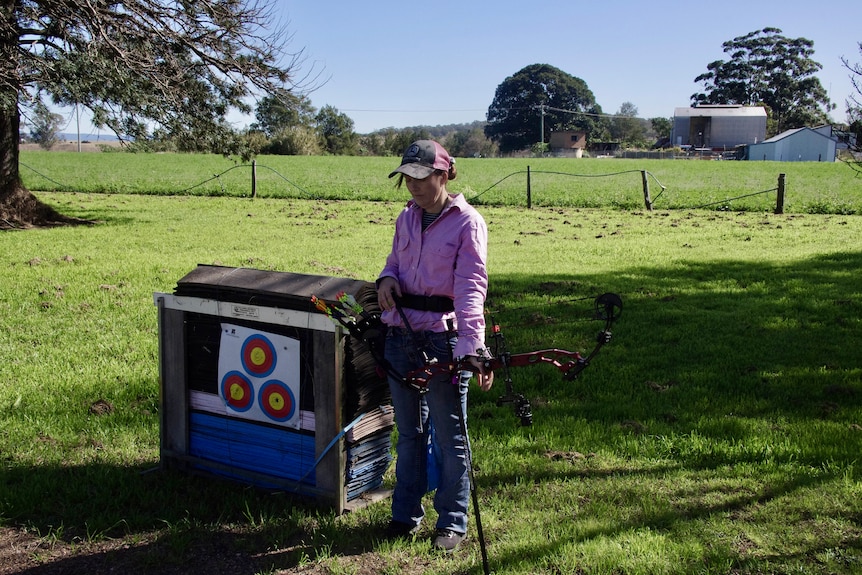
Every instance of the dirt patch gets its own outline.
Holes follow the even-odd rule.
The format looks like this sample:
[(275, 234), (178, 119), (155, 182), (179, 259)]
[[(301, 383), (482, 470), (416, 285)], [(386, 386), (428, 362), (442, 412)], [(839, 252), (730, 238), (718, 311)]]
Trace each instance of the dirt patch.
[(73, 225), (89, 225), (93, 223), (88, 221), (62, 215), (49, 206), (41, 202), (25, 188), (19, 186), (7, 193), (0, 191), (0, 230), (14, 230)]
[[(0, 575), (47, 575), (121, 573), (125, 575), (253, 575), (259, 573), (270, 573), (274, 575), (331, 575), (334, 571), (363, 575), (376, 575), (392, 567), (387, 559), (372, 548), (373, 541), (369, 540), (367, 546), (359, 548), (337, 548), (326, 560), (314, 561), (315, 551), (300, 539), (274, 546), (271, 537), (263, 533), (204, 532), (184, 533), (155, 532), (96, 542), (62, 541), (51, 538), (41, 538), (17, 528), (0, 527)], [(428, 567), (418, 556), (397, 566), (400, 573), (418, 575)]]

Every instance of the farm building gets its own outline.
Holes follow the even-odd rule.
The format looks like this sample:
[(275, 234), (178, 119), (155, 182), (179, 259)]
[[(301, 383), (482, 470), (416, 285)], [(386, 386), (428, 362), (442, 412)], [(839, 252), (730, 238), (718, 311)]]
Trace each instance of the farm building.
[(804, 127), (786, 131), (760, 143), (752, 144), (747, 146), (744, 153), (744, 159), (762, 161), (811, 161), (834, 162), (836, 158), (837, 140), (815, 129)]
[(834, 138), (837, 143), (836, 147), (838, 151), (857, 148), (858, 136), (851, 131), (827, 124), (819, 126), (812, 129), (828, 137)]
[(582, 131), (567, 131), (556, 131), (551, 133), (550, 138), (549, 147), (551, 152), (557, 154), (568, 155), (580, 158), (586, 145), (586, 133)]
[(690, 146), (696, 148), (722, 149), (729, 150), (739, 145), (761, 142), (766, 138), (766, 123), (767, 117), (765, 108), (735, 105), (702, 105), (697, 107), (675, 108), (671, 142), (676, 147)]

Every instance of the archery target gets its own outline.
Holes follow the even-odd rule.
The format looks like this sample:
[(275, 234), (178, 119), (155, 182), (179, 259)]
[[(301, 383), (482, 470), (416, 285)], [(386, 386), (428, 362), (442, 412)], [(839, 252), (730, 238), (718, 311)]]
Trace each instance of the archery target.
[(228, 406), (235, 411), (242, 412), (246, 411), (253, 405), (254, 391), (251, 381), (238, 371), (231, 371), (222, 378), (221, 389), (221, 394)]
[(271, 342), (267, 337), (262, 334), (258, 333), (248, 337), (243, 344), (241, 352), (242, 356), (242, 364), (245, 371), (254, 376), (263, 378), (269, 376), (274, 370), (276, 366), (276, 351)]
[(281, 422), (286, 421), (292, 418), (295, 411), (296, 402), (292, 392), (287, 385), (282, 382), (275, 380), (270, 380), (263, 384), (259, 393), (258, 401), (262, 411), (272, 419)]
[(262, 332), (251, 328), (229, 324), (221, 324), (222, 331), (218, 358), (219, 392), (227, 416), (290, 427), (298, 429), (301, 423), (299, 415), (300, 361), (300, 344), (298, 340), (280, 335)]

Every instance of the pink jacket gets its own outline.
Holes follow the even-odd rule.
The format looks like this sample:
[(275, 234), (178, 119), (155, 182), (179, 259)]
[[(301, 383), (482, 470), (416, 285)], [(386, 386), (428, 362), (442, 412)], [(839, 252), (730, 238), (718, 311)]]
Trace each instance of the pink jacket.
[[(460, 194), (449, 194), (451, 201), (438, 218), (423, 233), (421, 229), (422, 210), (410, 200), (396, 220), (392, 250), (379, 277), (391, 276), (398, 280), (403, 293), (418, 295), (435, 295), (453, 298), (455, 311), (447, 313), (403, 309), (414, 332), (428, 331), (441, 332), (447, 330), (446, 320), (454, 317), (458, 341), (453, 353), (455, 357), (478, 354), (485, 349), (485, 330), (484, 307), (488, 284), (486, 267), (487, 251), (487, 227), (483, 218)], [(395, 309), (382, 313), (382, 321), (389, 326), (402, 326), (401, 317)]]

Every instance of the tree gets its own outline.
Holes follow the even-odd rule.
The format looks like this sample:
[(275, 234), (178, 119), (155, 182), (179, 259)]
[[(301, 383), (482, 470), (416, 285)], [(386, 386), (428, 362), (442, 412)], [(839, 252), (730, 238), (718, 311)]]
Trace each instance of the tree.
[(288, 90), (280, 90), (276, 93), (261, 98), (256, 107), (255, 115), (257, 122), (250, 127), (254, 129), (259, 129), (268, 137), (273, 138), (286, 129), (300, 126), (305, 127), (312, 127), (315, 122), (316, 110), (307, 95), (301, 94), (295, 94)]
[(610, 125), (610, 130), (612, 138), (623, 143), (627, 147), (642, 147), (645, 140), (645, 131), (643, 123), (638, 117), (638, 109), (632, 102), (623, 102), (618, 112), (612, 119)]
[(278, 155), (317, 155), (321, 153), (320, 139), (317, 133), (313, 127), (302, 125), (297, 125), (284, 128), (273, 138), (269, 142), (263, 149), (263, 153)]
[(63, 121), (63, 116), (52, 112), (41, 102), (37, 102), (34, 109), (31, 121), (31, 125), (30, 136), (32, 140), (45, 150), (50, 150), (56, 143), (58, 139), (58, 133)]
[(671, 134), (673, 125), (673, 121), (671, 118), (659, 117), (649, 118), (650, 124), (656, 135), (657, 140), (656, 145), (658, 148), (670, 143)]
[(456, 157), (493, 157), (497, 155), (498, 147), (484, 135), (483, 129), (480, 125), (476, 125), (466, 130), (458, 130), (450, 134), (446, 139), (444, 143), (449, 153)]
[(729, 61), (717, 60), (707, 66), (708, 71), (696, 77), (694, 81), (702, 83), (705, 91), (691, 95), (692, 104), (738, 104), (751, 106), (765, 104), (771, 109), (776, 133), (790, 129), (828, 122), (828, 112), (836, 107), (830, 102), (827, 93), (815, 75), (823, 67), (811, 58), (814, 53), (813, 41), (803, 38), (792, 39), (781, 35), (781, 29), (768, 27), (723, 43), (723, 51), (731, 56)]
[(584, 130), (588, 137), (600, 129), (601, 108), (596, 104), (594, 96), (584, 81), (547, 64), (534, 64), (526, 67), (506, 79), (497, 87), (494, 98), (487, 112), (486, 136), (498, 144), (502, 153), (526, 149), (538, 142), (548, 142), (551, 131), (564, 130)]
[(322, 138), (324, 148), (328, 153), (338, 155), (355, 155), (358, 150), (358, 138), (354, 130), (354, 121), (345, 114), (341, 113), (333, 106), (325, 105), (318, 113), (315, 118), (318, 132)]
[[(856, 93), (851, 95), (846, 103), (849, 138), (848, 139), (848, 146), (855, 159), (847, 163), (858, 172), (862, 174), (862, 63), (851, 64), (849, 60), (842, 57), (842, 63), (850, 72), (850, 79)], [(856, 44), (862, 57), (862, 42)]]
[(285, 30), (267, 28), (272, 19), (273, 0), (187, 0), (179, 3), (160, 0), (129, 0), (122, 2), (69, 2), (65, 0), (18, 0), (0, 5), (0, 220), (21, 227), (51, 221), (69, 221), (37, 201), (22, 185), (18, 169), (18, 137), (21, 119), (19, 103), (49, 100), (58, 105), (82, 105), (90, 110), (96, 127), (106, 127), (125, 139), (144, 140), (156, 133), (175, 138), (187, 145), (191, 141), (215, 153), (240, 153), (242, 138), (223, 120), (231, 109), (250, 114), (249, 97), (271, 93), (312, 79), (308, 74), (297, 83), (295, 76), (303, 53), (286, 54)]

